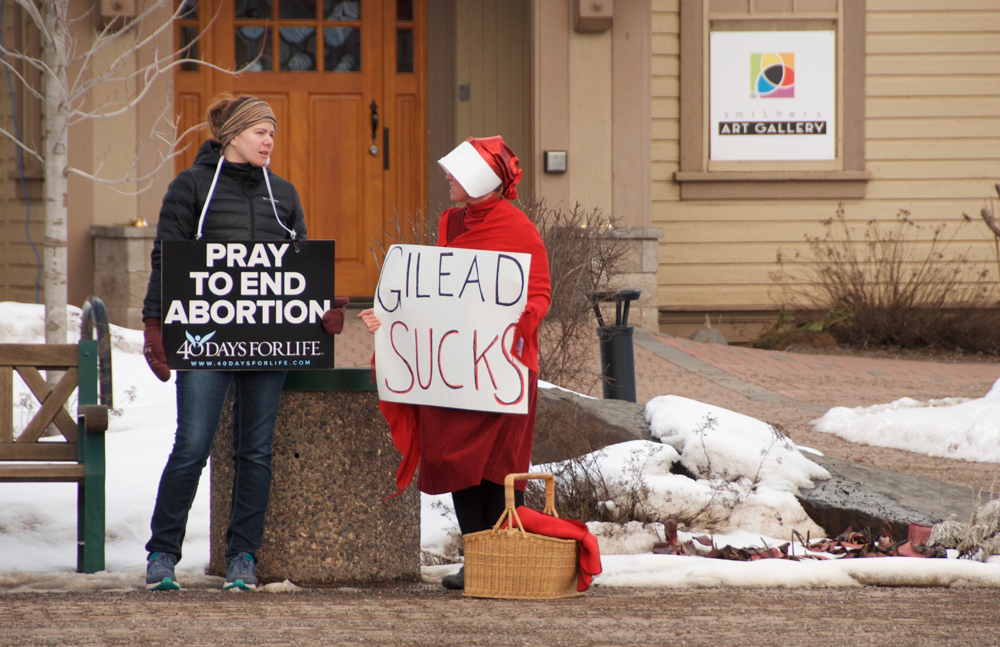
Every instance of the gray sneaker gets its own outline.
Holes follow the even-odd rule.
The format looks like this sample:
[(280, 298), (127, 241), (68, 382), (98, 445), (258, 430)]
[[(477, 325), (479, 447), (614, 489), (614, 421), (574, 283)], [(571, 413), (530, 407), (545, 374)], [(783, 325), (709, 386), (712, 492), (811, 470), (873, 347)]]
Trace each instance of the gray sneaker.
[(227, 560), (227, 572), (226, 581), (223, 587), (224, 590), (256, 590), (257, 586), (257, 579), (255, 575), (254, 559), (250, 554), (243, 552)]
[(176, 578), (174, 569), (178, 558), (170, 554), (155, 552), (148, 555), (146, 578), (146, 588), (149, 590), (178, 590), (182, 587)]

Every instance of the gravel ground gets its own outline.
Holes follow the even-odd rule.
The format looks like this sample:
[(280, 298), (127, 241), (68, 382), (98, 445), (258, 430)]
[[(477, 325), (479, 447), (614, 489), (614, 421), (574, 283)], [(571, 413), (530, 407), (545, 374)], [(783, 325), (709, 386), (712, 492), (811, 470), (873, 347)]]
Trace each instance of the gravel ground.
[(534, 645), (710, 645), (714, 647), (757, 645), (807, 646), (888, 645), (998, 645), (1000, 590), (851, 588), (847, 589), (627, 589), (595, 588), (584, 597), (544, 602), (467, 599), (428, 585), (405, 585), (358, 591), (329, 590), (281, 595), (224, 593), (220, 591), (41, 594), (4, 595), (0, 600), (0, 641), (4, 646), (95, 645)]

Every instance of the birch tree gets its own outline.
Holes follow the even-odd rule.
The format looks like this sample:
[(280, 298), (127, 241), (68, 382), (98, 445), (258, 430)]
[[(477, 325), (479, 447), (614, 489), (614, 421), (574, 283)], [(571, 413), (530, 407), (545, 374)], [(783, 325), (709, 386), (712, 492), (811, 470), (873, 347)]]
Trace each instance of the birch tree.
[[(185, 133), (178, 133), (178, 120), (169, 113), (172, 101), (161, 96), (164, 108), (151, 132), (139, 142), (137, 149), (121, 152), (132, 157), (131, 167), (123, 174), (106, 178), (99, 168), (90, 172), (69, 165), (69, 127), (87, 120), (112, 119), (135, 109), (141, 102), (149, 100), (159, 81), (169, 79), (175, 67), (186, 61), (173, 46), (173, 22), (191, 7), (182, 2), (175, 10), (170, 9), (172, 0), (153, 0), (143, 5), (133, 18), (118, 17), (96, 32), (86, 49), (74, 34), (73, 23), (97, 24), (94, 3), (72, 3), (83, 15), (71, 16), (71, 0), (15, 0), (39, 35), (41, 54), (13, 50), (0, 45), (0, 62), (26, 93), (42, 102), (42, 141), (40, 147), (19, 140), (14, 134), (0, 127), (0, 134), (12, 140), (28, 156), (37, 159), (43, 166), (45, 343), (67, 343), (67, 283), (68, 181), (71, 174), (133, 193), (147, 189), (155, 175), (180, 152), (177, 145)], [(121, 99), (97, 102), (92, 108), (89, 101), (99, 89)], [(143, 155), (154, 155), (152, 169), (139, 173), (139, 162)], [(148, 53), (148, 63), (131, 69), (140, 52)], [(102, 62), (109, 51), (113, 56), (110, 63)], [(171, 16), (160, 24), (156, 19)], [(40, 87), (33, 79), (41, 77)], [(204, 31), (193, 40), (198, 42)]]

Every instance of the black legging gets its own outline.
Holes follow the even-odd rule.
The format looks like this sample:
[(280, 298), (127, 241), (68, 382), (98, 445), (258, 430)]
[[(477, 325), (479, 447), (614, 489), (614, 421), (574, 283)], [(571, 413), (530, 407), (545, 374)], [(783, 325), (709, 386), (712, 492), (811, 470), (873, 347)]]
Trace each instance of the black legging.
[[(462, 535), (491, 529), (500, 517), (506, 507), (504, 486), (483, 479), (480, 484), (452, 493), (454, 507)], [(524, 505), (524, 492), (514, 489), (515, 507)]]

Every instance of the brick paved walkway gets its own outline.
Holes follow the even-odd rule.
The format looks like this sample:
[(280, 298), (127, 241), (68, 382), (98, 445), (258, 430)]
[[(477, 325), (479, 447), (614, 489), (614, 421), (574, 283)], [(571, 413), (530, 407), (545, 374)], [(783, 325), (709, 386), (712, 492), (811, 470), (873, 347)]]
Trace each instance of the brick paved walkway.
[(904, 396), (923, 399), (953, 396), (980, 397), (1000, 378), (1000, 364), (950, 363), (801, 354), (695, 342), (661, 335), (647, 334), (640, 331), (635, 343), (662, 358), (749, 398), (780, 402), (822, 411), (833, 406), (858, 406), (889, 402)]

